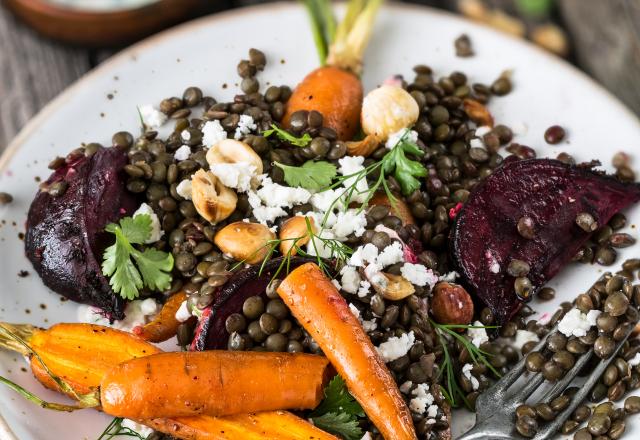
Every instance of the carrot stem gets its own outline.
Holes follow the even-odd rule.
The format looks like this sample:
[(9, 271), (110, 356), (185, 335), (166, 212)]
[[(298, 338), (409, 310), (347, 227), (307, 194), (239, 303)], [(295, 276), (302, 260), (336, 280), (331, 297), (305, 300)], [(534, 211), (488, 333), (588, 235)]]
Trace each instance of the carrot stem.
[[(28, 356), (31, 352), (31, 349), (27, 346), (25, 341), (28, 341), (36, 330), (36, 327), (26, 324), (15, 325), (4, 323), (0, 323), (0, 348), (4, 348), (19, 353), (24, 356)], [(20, 339), (16, 339), (13, 335), (17, 336)]]
[[(43, 408), (58, 411), (69, 412), (89, 408), (94, 408), (99, 406), (99, 400), (97, 400), (96, 396), (87, 395), (83, 396), (82, 400), (79, 400), (80, 404), (78, 405), (69, 405), (52, 402), (47, 402), (19, 385), (0, 375), (0, 383), (4, 384), (28, 400)], [(94, 397), (93, 401), (90, 397)]]

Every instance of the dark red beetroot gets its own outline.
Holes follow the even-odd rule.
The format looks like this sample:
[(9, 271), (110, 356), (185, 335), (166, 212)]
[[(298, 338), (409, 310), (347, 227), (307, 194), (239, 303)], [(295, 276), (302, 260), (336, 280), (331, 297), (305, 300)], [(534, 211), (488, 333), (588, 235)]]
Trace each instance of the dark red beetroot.
[[(244, 301), (251, 296), (261, 296), (266, 299), (266, 288), (280, 265), (283, 258), (278, 258), (268, 261), (260, 274), (260, 265), (248, 267), (237, 272), (229, 280), (217, 293), (213, 304), (205, 309), (196, 329), (194, 339), (191, 346), (191, 350), (196, 351), (219, 349), (227, 349), (229, 335), (225, 327), (225, 322), (228, 316), (234, 313), (241, 313)], [(292, 270), (304, 263), (316, 260), (300, 257), (292, 257), (288, 270)], [(286, 272), (282, 271), (277, 278), (282, 278), (286, 277)]]
[(96, 306), (104, 310), (112, 318), (122, 320), (125, 301), (113, 292), (101, 271), (102, 254), (110, 237), (102, 231), (107, 224), (133, 212), (137, 203), (125, 187), (126, 178), (121, 170), (127, 162), (126, 153), (114, 148), (103, 148), (89, 158), (82, 155), (55, 171), (45, 183), (45, 187), (64, 180), (69, 186), (63, 195), (55, 198), (45, 191), (38, 191), (28, 213), (25, 246), (27, 256), (46, 285), (56, 292), (72, 300)]
[[(577, 214), (583, 212), (590, 213), (599, 225), (604, 225), (617, 212), (640, 199), (640, 186), (636, 184), (625, 184), (611, 177), (593, 172), (590, 166), (571, 166), (551, 159), (531, 159), (527, 160), (508, 160), (473, 191), (466, 204), (457, 215), (451, 233), (451, 249), (454, 262), (470, 290), (486, 303), (494, 313), (499, 323), (504, 323), (516, 313), (521, 304), (514, 290), (514, 278), (505, 272), (512, 259), (524, 260), (531, 268), (527, 276), (533, 284), (533, 294), (564, 267), (591, 235), (578, 227), (575, 221)], [(532, 239), (526, 239), (517, 232), (517, 221), (526, 215), (533, 220), (535, 231)]]

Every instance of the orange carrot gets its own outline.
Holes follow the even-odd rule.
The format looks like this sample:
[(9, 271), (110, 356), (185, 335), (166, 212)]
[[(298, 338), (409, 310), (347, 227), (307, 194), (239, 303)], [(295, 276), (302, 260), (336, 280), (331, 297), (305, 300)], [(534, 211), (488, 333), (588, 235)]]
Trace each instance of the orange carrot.
[(307, 263), (293, 270), (278, 287), (277, 292), (290, 309), (292, 313), (319, 345), (346, 383), (351, 393), (360, 404), (370, 419), (387, 440), (410, 440), (417, 439), (411, 415), (393, 378), (358, 320), (350, 310), (346, 301), (331, 282), (315, 263)]
[(174, 352), (157, 354), (124, 362), (108, 371), (101, 381), (100, 390), (100, 399), (103, 411), (114, 416), (138, 419), (200, 415), (223, 416), (250, 412), (286, 409), (314, 409), (323, 398), (324, 386), (330, 377), (328, 359), (318, 355), (261, 352), (206, 351), (202, 352)]
[(155, 316), (153, 320), (146, 324), (133, 328), (133, 333), (146, 341), (155, 342), (162, 342), (167, 340), (176, 335), (180, 323), (175, 316), (183, 301), (186, 301), (186, 293), (182, 292), (178, 292), (170, 297), (165, 303), (159, 313)]

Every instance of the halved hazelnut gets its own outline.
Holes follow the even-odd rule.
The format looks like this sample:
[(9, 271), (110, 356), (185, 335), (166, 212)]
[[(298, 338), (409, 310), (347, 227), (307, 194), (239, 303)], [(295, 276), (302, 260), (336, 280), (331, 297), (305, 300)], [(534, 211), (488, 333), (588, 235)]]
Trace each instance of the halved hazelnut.
[(348, 154), (354, 156), (362, 156), (367, 157), (370, 155), (379, 147), (380, 143), (373, 135), (367, 135), (364, 139), (357, 141), (350, 141), (346, 142), (346, 146)]
[(214, 238), (214, 242), (222, 252), (230, 256), (236, 260), (245, 262), (249, 264), (255, 264), (263, 261), (269, 251), (269, 241), (275, 239), (275, 234), (268, 228), (262, 224), (239, 221), (230, 224), (218, 231)]
[(297, 255), (297, 248), (291, 248), (295, 245), (297, 247), (301, 247), (307, 244), (310, 241), (309, 230), (307, 223), (308, 218), (312, 233), (316, 232), (315, 222), (312, 218), (300, 216), (295, 216), (285, 221), (280, 228), (279, 237), (281, 241), (280, 246), (280, 252), (284, 255)]
[(437, 322), (444, 324), (467, 325), (473, 321), (474, 307), (471, 297), (465, 289), (461, 286), (456, 284), (445, 282), (440, 282), (434, 287), (433, 296), (431, 302), (431, 313)]
[(388, 207), (393, 215), (397, 217), (402, 221), (403, 225), (412, 224), (416, 224), (410, 209), (403, 199), (399, 197), (392, 203), (388, 196), (385, 192), (376, 192), (369, 202), (369, 206), (373, 207), (379, 205)]
[(237, 194), (232, 190), (223, 185), (212, 173), (202, 170), (198, 170), (193, 176), (191, 181), (192, 193), (192, 201), (196, 209), (201, 216), (213, 224), (220, 222), (230, 216), (236, 208), (237, 200)]
[(256, 170), (256, 174), (263, 174), (263, 165), (262, 160), (258, 154), (246, 143), (232, 139), (225, 139), (212, 146), (208, 151), (206, 155), (206, 159), (210, 166), (223, 163), (237, 163), (244, 162), (255, 166)]
[(463, 107), (464, 111), (469, 117), (473, 121), (480, 126), (485, 126), (494, 127), (494, 121), (493, 117), (485, 105), (475, 100), (467, 98), (463, 100)]
[(380, 272), (369, 279), (369, 280), (376, 291), (384, 298), (388, 300), (397, 301), (405, 298), (416, 292), (413, 284), (400, 275), (396, 275), (383, 272)]

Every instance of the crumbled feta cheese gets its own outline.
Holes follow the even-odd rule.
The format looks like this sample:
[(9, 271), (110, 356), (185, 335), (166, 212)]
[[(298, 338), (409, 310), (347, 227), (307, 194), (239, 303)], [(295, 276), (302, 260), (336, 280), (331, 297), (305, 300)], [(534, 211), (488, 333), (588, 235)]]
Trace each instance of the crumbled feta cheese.
[(157, 129), (163, 125), (167, 120), (167, 115), (157, 110), (151, 105), (143, 105), (138, 108), (143, 122), (146, 126), (153, 129)]
[(157, 215), (149, 205), (143, 202), (138, 209), (134, 212), (133, 217), (138, 215), (147, 214), (151, 219), (151, 233), (149, 237), (145, 242), (146, 244), (157, 242), (164, 235), (164, 231), (162, 231), (159, 219)]
[[(468, 336), (471, 338), (471, 342), (478, 348), (484, 343), (489, 341), (489, 339), (485, 328), (469, 328), (467, 331)], [(484, 325), (480, 321), (476, 321), (473, 325), (475, 327), (481, 327)]]
[(256, 175), (256, 166), (246, 162), (237, 162), (235, 163), (215, 163), (210, 166), (210, 171), (227, 187), (235, 189), (241, 192), (247, 192), (251, 187), (252, 180)]
[(299, 204), (307, 203), (311, 197), (311, 193), (305, 189), (301, 188), (294, 188), (280, 185), (275, 183), (265, 174), (257, 176), (257, 180), (261, 182), (261, 187), (256, 191), (250, 190), (247, 192), (248, 196), (248, 202), (252, 208), (252, 212), (258, 222), (266, 225), (273, 222), (279, 217), (287, 215), (285, 208), (289, 208)]
[(413, 331), (408, 332), (398, 337), (390, 337), (387, 341), (380, 344), (376, 349), (378, 353), (386, 363), (393, 361), (407, 354), (415, 342), (415, 337)]
[(405, 139), (407, 141), (415, 144), (418, 139), (418, 133), (413, 130), (409, 130), (408, 128), (404, 128), (391, 134), (388, 139), (385, 145), (387, 149), (392, 150), (405, 135), (407, 132)]
[(191, 154), (191, 148), (187, 145), (183, 145), (177, 149), (174, 153), (174, 159), (177, 161), (183, 161), (188, 159)]
[(77, 317), (79, 322), (95, 324), (112, 327), (121, 330), (130, 332), (136, 327), (145, 324), (155, 315), (160, 311), (160, 305), (152, 298), (141, 300), (134, 300), (127, 303), (124, 311), (125, 317), (123, 320), (115, 321), (111, 323), (102, 310), (95, 307), (84, 305), (79, 306), (77, 312)]
[(252, 131), (257, 129), (257, 125), (252, 117), (248, 115), (240, 115), (240, 117), (234, 136), (235, 139), (240, 139), (248, 134)]
[(514, 341), (512, 344), (513, 347), (519, 350), (521, 350), (524, 345), (529, 342), (538, 342), (539, 338), (536, 333), (526, 330), (517, 330)]
[[(427, 410), (427, 408), (434, 404), (435, 399), (429, 391), (429, 386), (424, 383), (417, 385), (415, 389), (412, 391), (412, 395), (416, 396), (410, 400), (409, 407), (414, 413), (420, 414), (424, 414)], [(436, 411), (437, 413), (437, 406)]]
[(141, 438), (146, 438), (150, 436), (154, 431), (153, 429), (129, 419), (124, 418), (122, 422), (121, 426), (129, 429), (139, 434)]
[(487, 126), (481, 126), (476, 128), (475, 133), (476, 136), (481, 137), (487, 134), (492, 131), (491, 127)]
[(215, 145), (219, 142), (227, 138), (227, 134), (221, 124), (219, 120), (214, 120), (212, 121), (207, 121), (202, 128), (203, 138), (202, 142), (205, 147), (209, 148)]
[(431, 418), (435, 418), (437, 415), (438, 410), (438, 406), (436, 405), (430, 405), (428, 409), (427, 410), (427, 416)]
[(471, 148), (484, 148), (484, 142), (480, 139), (476, 138), (472, 138), (469, 144)]
[(355, 209), (350, 209), (345, 212), (339, 212), (337, 216), (336, 222), (332, 229), (336, 236), (342, 238), (346, 239), (349, 235), (353, 234), (357, 237), (360, 237), (364, 234), (367, 222), (364, 211), (359, 212)]
[(177, 185), (176, 190), (176, 192), (183, 198), (187, 200), (191, 200), (192, 198), (192, 183), (190, 179), (185, 179), (187, 180), (183, 180)]
[(349, 308), (353, 315), (359, 320), (360, 320), (360, 312), (357, 308), (356, 306), (351, 303), (349, 303)]
[(596, 325), (596, 319), (602, 312), (598, 310), (591, 310), (586, 314), (575, 308), (567, 312), (563, 318), (558, 324), (558, 331), (569, 337), (572, 336), (580, 337), (585, 336), (592, 327)]
[(184, 322), (188, 320), (192, 315), (188, 308), (187, 303), (187, 301), (183, 301), (180, 306), (175, 315), (176, 320), (180, 322)]
[(420, 286), (424, 286), (428, 285), (432, 288), (438, 280), (438, 278), (433, 272), (425, 266), (420, 264), (404, 263), (400, 270), (403, 277), (413, 284)]
[(474, 391), (479, 389), (479, 382), (477, 378), (472, 375), (471, 372), (473, 368), (472, 364), (467, 363), (463, 366), (462, 371), (463, 374), (470, 382)]
[(360, 440), (373, 440), (371, 433), (367, 431), (362, 437)]
[(355, 250), (350, 258), (349, 263), (350, 265), (358, 267), (362, 267), (366, 265), (366, 263), (375, 263), (378, 256), (378, 249), (374, 244), (368, 243), (363, 246), (360, 246)]
[(369, 281), (363, 280), (360, 283), (357, 293), (358, 297), (362, 298), (366, 297), (369, 293), (371, 287), (371, 283)]
[(636, 353), (636, 355), (628, 361), (628, 365), (632, 367), (634, 367), (638, 365), (640, 365), (640, 353)]
[(356, 268), (352, 266), (346, 265), (340, 270), (342, 288), (345, 292), (349, 293), (354, 294), (358, 291), (361, 279), (359, 274)]
[(331, 279), (332, 284), (336, 287), (337, 290), (342, 290), (342, 287), (339, 281), (335, 279)]
[(374, 319), (368, 320), (361, 320), (362, 325), (364, 330), (368, 332), (374, 331), (377, 327), (377, 323), (375, 317)]
[(342, 195), (337, 190), (333, 189), (330, 189), (313, 194), (310, 199), (310, 202), (314, 209), (321, 212), (326, 212), (332, 207), (332, 203), (334, 208), (338, 208), (343, 205), (339, 202), (333, 203)]
[[(330, 258), (334, 257), (334, 252), (331, 246), (327, 245), (321, 240), (317, 239), (316, 237), (312, 237), (306, 247), (307, 254), (314, 256), (319, 256), (325, 258)], [(324, 230), (320, 232), (320, 237), (324, 239), (332, 240), (336, 239), (333, 233), (329, 230)]]
[(353, 194), (353, 200), (361, 203), (365, 201), (367, 197), (368, 184), (366, 179), (363, 174), (359, 175), (354, 175), (366, 169), (363, 165), (364, 161), (364, 156), (350, 156), (348, 155), (338, 160), (339, 166), (338, 171), (341, 175), (346, 176), (353, 175), (353, 176), (344, 180), (343, 185), (345, 188), (349, 188), (355, 185), (356, 190)]
[(459, 274), (455, 271), (451, 271), (439, 277), (439, 281), (450, 282), (455, 282), (455, 281), (459, 276)]
[(191, 133), (186, 129), (181, 132), (181, 139), (186, 142), (190, 140), (191, 138)]
[(382, 268), (384, 268), (400, 262), (404, 262), (404, 253), (402, 245), (398, 241), (394, 241), (392, 244), (384, 248), (378, 257), (377, 262)]
[(413, 382), (411, 381), (405, 381), (404, 383), (400, 385), (399, 389), (402, 393), (407, 394), (410, 392), (413, 385)]

